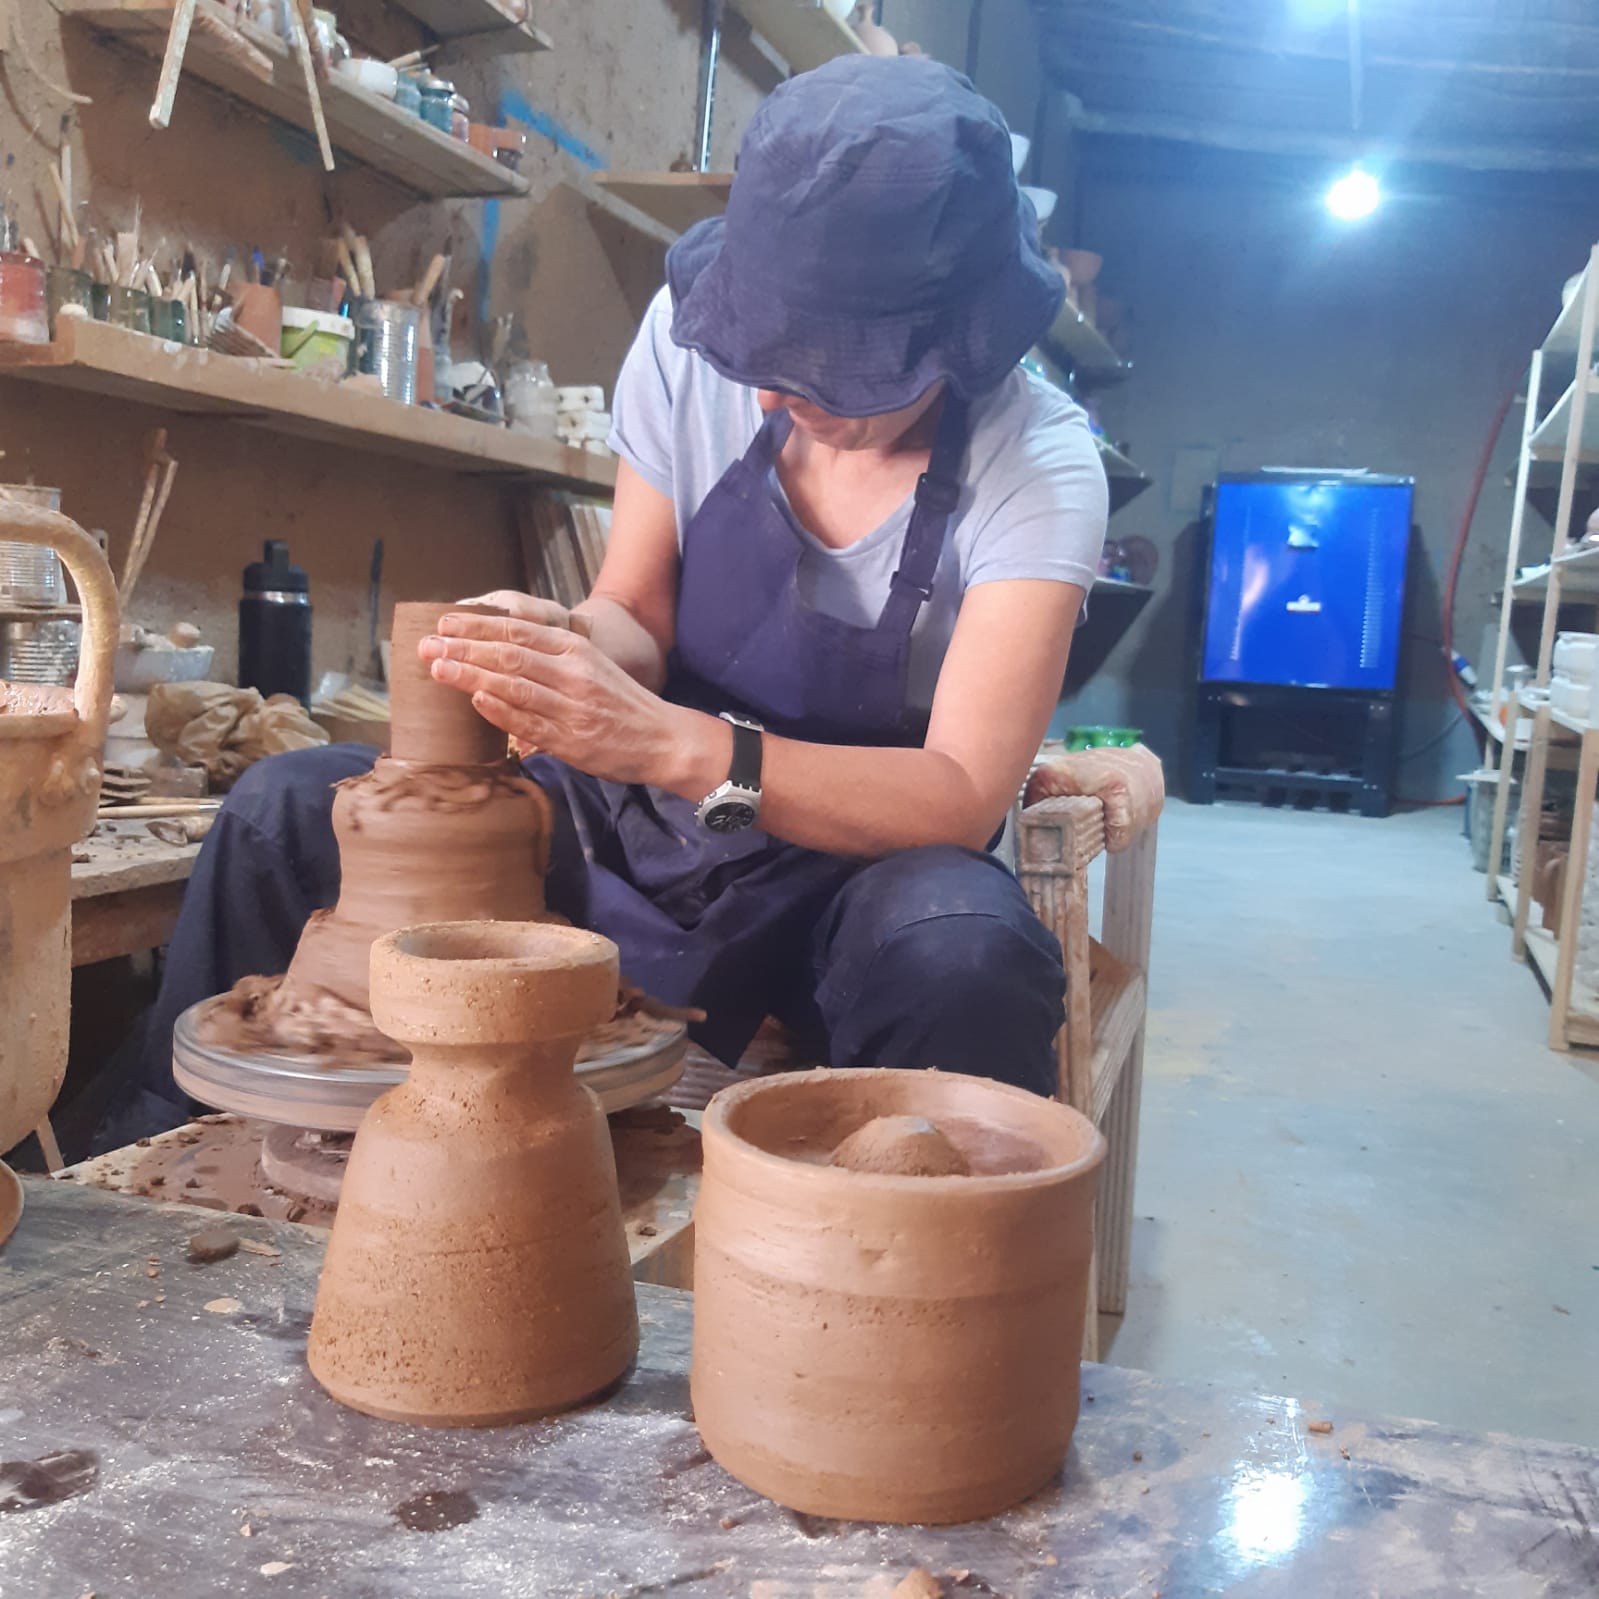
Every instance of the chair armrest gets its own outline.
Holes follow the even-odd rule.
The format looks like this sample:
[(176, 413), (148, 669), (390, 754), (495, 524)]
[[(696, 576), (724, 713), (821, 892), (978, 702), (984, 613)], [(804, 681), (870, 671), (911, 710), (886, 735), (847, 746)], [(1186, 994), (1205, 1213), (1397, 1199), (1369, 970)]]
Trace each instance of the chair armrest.
[(1039, 802), (1061, 796), (1091, 796), (1103, 804), (1105, 847), (1113, 854), (1126, 849), (1160, 817), (1165, 795), (1162, 765), (1153, 752), (1140, 745), (1129, 748), (1094, 749), (1057, 756), (1035, 767), (1025, 787), (1023, 817)]

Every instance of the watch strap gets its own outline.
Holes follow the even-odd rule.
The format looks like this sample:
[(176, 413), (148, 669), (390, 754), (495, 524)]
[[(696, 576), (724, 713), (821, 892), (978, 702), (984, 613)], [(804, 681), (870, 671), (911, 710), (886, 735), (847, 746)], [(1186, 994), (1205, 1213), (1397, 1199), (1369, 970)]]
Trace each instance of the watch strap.
[(756, 793), (760, 792), (763, 754), (763, 734), (759, 725), (728, 713), (722, 713), (722, 719), (728, 722), (733, 731), (733, 748), (728, 780), (732, 785)]

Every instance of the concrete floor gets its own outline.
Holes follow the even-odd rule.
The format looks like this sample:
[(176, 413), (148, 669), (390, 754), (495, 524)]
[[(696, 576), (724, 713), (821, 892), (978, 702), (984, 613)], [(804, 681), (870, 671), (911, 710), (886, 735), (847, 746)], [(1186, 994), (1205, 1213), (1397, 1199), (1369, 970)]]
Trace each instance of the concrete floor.
[(1453, 809), (1379, 820), (1238, 806), (1174, 806), (1162, 824), (1129, 1311), (1107, 1358), (1167, 1375), (1474, 1428), (1599, 1446), (1599, 1067), (1546, 1050), (1547, 1003), (1532, 971), (1510, 960), (1508, 931), (1485, 900)]

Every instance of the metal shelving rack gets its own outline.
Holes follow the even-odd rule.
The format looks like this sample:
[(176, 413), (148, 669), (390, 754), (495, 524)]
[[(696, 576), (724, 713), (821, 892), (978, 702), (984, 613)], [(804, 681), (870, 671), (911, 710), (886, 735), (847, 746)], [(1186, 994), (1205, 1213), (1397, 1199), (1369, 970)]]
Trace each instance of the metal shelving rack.
[[(1599, 788), (1599, 729), (1547, 703), (1561, 603), (1599, 606), (1599, 549), (1567, 539), (1580, 476), (1599, 461), (1599, 379), (1594, 370), (1599, 335), (1599, 245), (1595, 245), (1575, 290), (1531, 361), (1496, 648), (1484, 725), (1499, 746), (1499, 773), (1489, 851), (1488, 898), (1505, 902), (1512, 915), (1514, 956), (1532, 961), (1549, 986), (1551, 997), (1549, 1044), (1562, 1051), (1574, 1044), (1599, 1045), (1599, 996), (1584, 994), (1576, 982), (1575, 963), (1595, 791)], [(1577, 765), (1576, 802), (1560, 910), (1560, 937), (1529, 926), (1539, 825), (1549, 770)], [(1559, 482), (1549, 561), (1523, 573), (1521, 563), (1529, 489), (1540, 462), (1559, 462)], [(1542, 602), (1538, 656), (1533, 683), (1507, 696), (1504, 682), (1513, 608)], [(1500, 873), (1514, 763), (1523, 751), (1526, 761), (1518, 823), (1517, 859), (1511, 876)], [(1527, 740), (1505, 734), (1518, 728), (1524, 713), (1534, 718)], [(1546, 393), (1562, 383), (1569, 368), (1571, 376), (1546, 405)], [(1506, 707), (1503, 726), (1496, 726), (1499, 703)]]

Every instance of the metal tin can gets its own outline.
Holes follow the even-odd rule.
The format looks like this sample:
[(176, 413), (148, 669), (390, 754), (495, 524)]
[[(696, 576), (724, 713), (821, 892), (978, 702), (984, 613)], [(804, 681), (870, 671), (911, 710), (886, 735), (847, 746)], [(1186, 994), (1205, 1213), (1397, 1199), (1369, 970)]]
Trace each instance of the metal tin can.
[(377, 376), (384, 395), (406, 404), (415, 403), (421, 311), (418, 306), (378, 300), (366, 300), (359, 305), (356, 318), (357, 368), (359, 372)]
[(70, 685), (76, 672), (81, 639), (81, 623), (71, 619), (50, 618), (39, 620), (11, 619), (0, 623), (0, 679), (15, 683)]
[[(47, 546), (0, 541), (0, 604), (64, 605), (68, 596), (61, 560), (55, 550)], [(26, 484), (0, 485), (0, 500), (7, 500), (59, 512), (62, 493), (59, 488)]]

